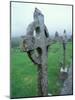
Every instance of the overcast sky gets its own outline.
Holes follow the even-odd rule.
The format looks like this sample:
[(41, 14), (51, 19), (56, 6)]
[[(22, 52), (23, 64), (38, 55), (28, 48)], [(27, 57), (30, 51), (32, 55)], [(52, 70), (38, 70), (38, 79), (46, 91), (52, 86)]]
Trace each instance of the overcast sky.
[(26, 34), (26, 29), (29, 23), (31, 23), (33, 20), (33, 13), (36, 6), (40, 11), (41, 9), (41, 11), (44, 15), (45, 24), (47, 27), (50, 34), (51, 35), (55, 34), (56, 30), (57, 31), (61, 34), (62, 34), (65, 28), (67, 32), (67, 34), (72, 34), (72, 6), (56, 5), (39, 4), (26, 3), (22, 3), (12, 2), (11, 7), (11, 36), (21, 36)]

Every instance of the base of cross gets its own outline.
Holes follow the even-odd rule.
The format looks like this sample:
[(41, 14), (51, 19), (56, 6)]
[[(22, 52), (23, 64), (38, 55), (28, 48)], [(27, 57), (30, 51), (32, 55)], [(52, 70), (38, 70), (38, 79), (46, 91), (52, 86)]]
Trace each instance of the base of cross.
[(63, 83), (65, 80), (66, 78), (67, 80), (68, 74), (68, 68), (66, 66), (65, 68), (61, 67), (60, 72), (60, 79)]

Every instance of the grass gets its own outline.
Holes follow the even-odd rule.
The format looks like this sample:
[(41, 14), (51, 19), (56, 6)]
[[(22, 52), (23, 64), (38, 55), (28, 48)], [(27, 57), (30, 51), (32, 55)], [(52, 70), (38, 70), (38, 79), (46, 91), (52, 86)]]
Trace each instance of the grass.
[[(13, 49), (12, 47), (11, 52), (11, 74), (10, 72), (11, 76), (11, 96), (12, 98), (19, 97), (29, 97), (38, 96), (37, 91), (37, 66), (34, 65), (27, 55), (27, 53), (22, 52), (21, 53), (19, 49)], [(60, 63), (63, 59), (63, 52), (62, 45), (59, 44), (61, 43), (55, 43), (57, 44), (52, 44), (54, 45), (50, 46), (48, 54), (48, 92), (54, 95), (59, 95), (61, 87), (60, 84), (59, 75), (60, 67)], [(71, 63), (72, 57), (72, 43), (69, 42), (67, 45), (66, 60), (66, 65), (69, 65)]]

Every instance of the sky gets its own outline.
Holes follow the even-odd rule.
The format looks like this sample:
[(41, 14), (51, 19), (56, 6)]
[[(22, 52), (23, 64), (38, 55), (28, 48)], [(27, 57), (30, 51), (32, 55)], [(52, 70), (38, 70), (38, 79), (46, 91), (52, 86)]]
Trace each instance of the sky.
[(44, 18), (45, 24), (47, 27), (50, 35), (54, 35), (57, 30), (60, 36), (61, 34), (62, 36), (64, 29), (65, 29), (67, 33), (68, 34), (72, 34), (72, 6), (57, 5), (41, 4), (25, 3), (12, 2), (11, 5), (11, 35), (12, 37), (25, 35), (26, 34), (26, 30), (29, 23), (30, 24), (33, 20), (33, 13), (36, 7), (44, 14)]

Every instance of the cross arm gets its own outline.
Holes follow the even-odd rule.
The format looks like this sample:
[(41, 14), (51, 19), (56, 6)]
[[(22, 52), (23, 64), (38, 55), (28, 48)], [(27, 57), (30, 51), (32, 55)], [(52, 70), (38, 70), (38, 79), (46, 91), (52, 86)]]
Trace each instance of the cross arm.
[(22, 48), (21, 46), (22, 51), (27, 52), (31, 50), (32, 50), (36, 49), (39, 45), (40, 42), (38, 38), (35, 37), (30, 35), (27, 35), (23, 38), (22, 43)]

